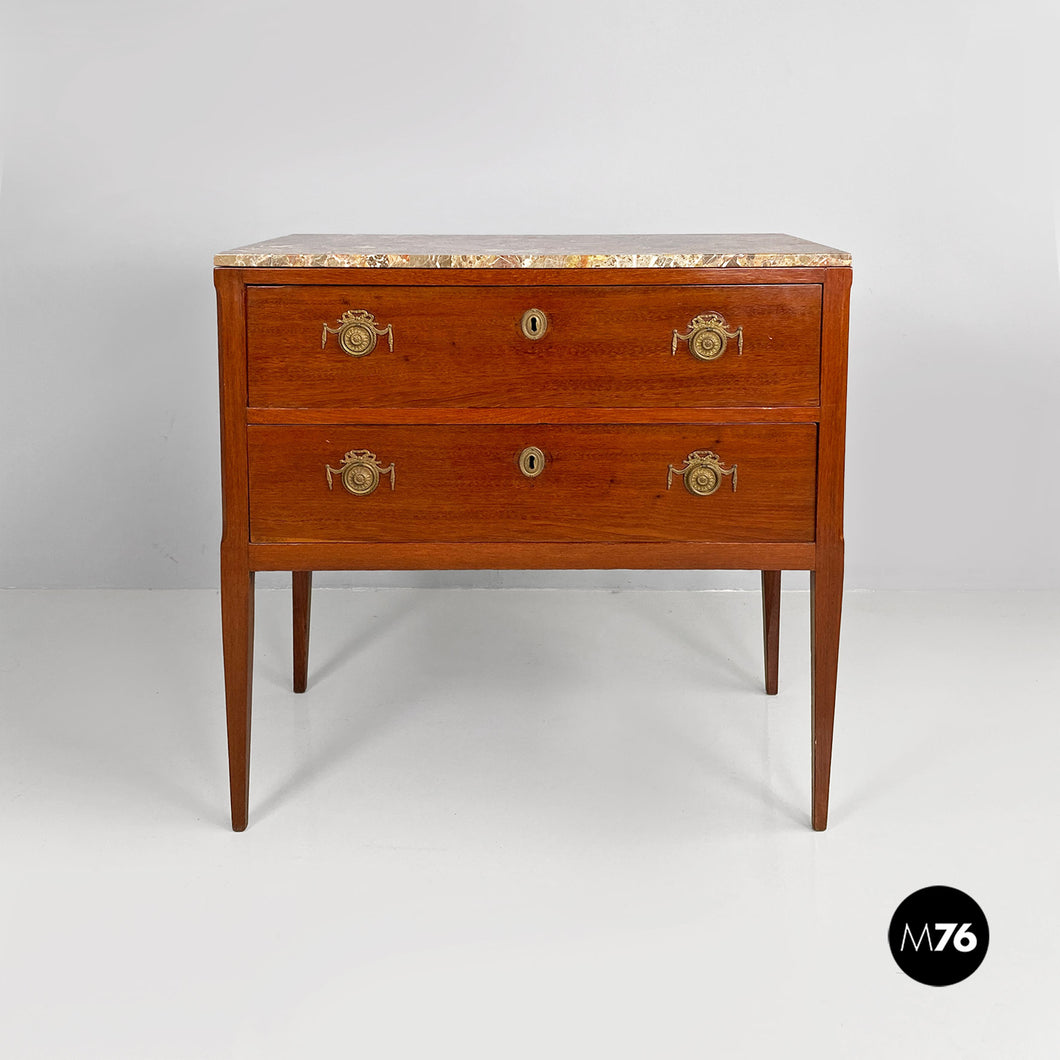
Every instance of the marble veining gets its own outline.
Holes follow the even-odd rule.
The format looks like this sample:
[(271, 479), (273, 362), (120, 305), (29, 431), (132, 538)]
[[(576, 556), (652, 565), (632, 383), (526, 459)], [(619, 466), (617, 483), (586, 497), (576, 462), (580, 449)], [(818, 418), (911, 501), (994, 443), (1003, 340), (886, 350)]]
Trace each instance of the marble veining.
[(493, 269), (536, 268), (627, 268), (822, 267), (851, 265), (850, 253), (783, 234), (625, 235), (375, 235), (297, 234), (272, 239), (215, 254), (215, 267), (446, 268)]

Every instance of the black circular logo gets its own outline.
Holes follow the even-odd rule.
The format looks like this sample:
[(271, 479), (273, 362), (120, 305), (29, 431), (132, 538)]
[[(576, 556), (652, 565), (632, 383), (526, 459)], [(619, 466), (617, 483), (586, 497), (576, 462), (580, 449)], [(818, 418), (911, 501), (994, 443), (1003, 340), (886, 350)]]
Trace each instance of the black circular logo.
[(989, 931), (986, 918), (980, 906), (968, 895), (958, 889), (946, 886), (931, 886), (915, 892), (901, 902), (893, 915), (888, 932), (888, 939), (892, 955), (903, 972), (918, 982), (934, 986), (948, 986), (962, 981), (975, 972), (984, 959), (989, 944)]

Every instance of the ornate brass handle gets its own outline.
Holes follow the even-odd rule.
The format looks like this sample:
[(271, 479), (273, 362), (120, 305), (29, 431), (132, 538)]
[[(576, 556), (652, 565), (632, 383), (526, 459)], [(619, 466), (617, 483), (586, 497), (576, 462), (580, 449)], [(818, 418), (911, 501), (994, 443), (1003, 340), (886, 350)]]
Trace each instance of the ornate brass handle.
[(676, 354), (679, 341), (687, 341), (689, 350), (695, 358), (705, 361), (717, 360), (725, 351), (728, 339), (734, 338), (738, 339), (738, 356), (742, 354), (743, 339), (742, 325), (732, 331), (720, 313), (709, 312), (697, 316), (690, 322), (688, 334), (682, 335), (674, 328), (672, 343), (672, 355)]
[(674, 473), (683, 476), (685, 487), (690, 493), (700, 496), (710, 495), (718, 489), (723, 475), (731, 475), (732, 491), (735, 492), (737, 487), (737, 469), (738, 465), (734, 464), (731, 468), (725, 468), (717, 454), (709, 450), (698, 450), (691, 453), (685, 458), (685, 466), (681, 468), (670, 465), (668, 469), (667, 482), (667, 490), (671, 486)]
[(368, 355), (375, 347), (378, 337), (386, 334), (390, 351), (393, 352), (393, 332), (390, 323), (381, 329), (376, 323), (374, 315), (366, 310), (348, 310), (340, 317), (338, 326), (332, 327), (324, 323), (322, 334), (322, 349), (326, 346), (328, 333), (337, 334), (340, 348), (350, 356), (359, 357)]
[(356, 496), (365, 496), (372, 493), (378, 486), (381, 474), (389, 474), (391, 478), (391, 490), (395, 489), (395, 471), (393, 462), (387, 467), (382, 467), (375, 454), (368, 450), (353, 450), (347, 452), (338, 468), (333, 468), (326, 465), (326, 475), (329, 491), (333, 486), (333, 475), (339, 475), (343, 486), (347, 491)]

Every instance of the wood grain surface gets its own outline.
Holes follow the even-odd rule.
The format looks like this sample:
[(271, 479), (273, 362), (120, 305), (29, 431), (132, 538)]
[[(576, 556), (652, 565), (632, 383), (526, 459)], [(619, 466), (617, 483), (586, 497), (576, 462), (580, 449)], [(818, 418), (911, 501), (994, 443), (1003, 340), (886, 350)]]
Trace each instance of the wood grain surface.
[(371, 571), (417, 570), (719, 570), (753, 570), (763, 565), (782, 570), (813, 570), (817, 550), (812, 542), (776, 543), (751, 542), (745, 543), (701, 541), (631, 542), (544, 542), (439, 542), (369, 543), (323, 542), (252, 543), (249, 547), (249, 566), (256, 571), (286, 571), (296, 568), (322, 570)]
[[(540, 405), (545, 394), (549, 405), (560, 407), (817, 405), (819, 392), (821, 286), (778, 284), (745, 286), (511, 287), (252, 286), (247, 289), (248, 402), (255, 407), (431, 406), (484, 407)], [(743, 329), (743, 354), (733, 338), (719, 358), (706, 362), (693, 356), (684, 340), (673, 353), (673, 334), (688, 335), (693, 318), (709, 312), (721, 313), (730, 330)], [(341, 350), (336, 334), (321, 342), (324, 324), (335, 327), (346, 310), (367, 310), (380, 328), (393, 329), (393, 351), (383, 336), (368, 355), (353, 357)], [(540, 340), (527, 339), (521, 328), (523, 313), (532, 308), (543, 310), (549, 323)]]
[(776, 695), (778, 691), (780, 612), (782, 570), (761, 570), (761, 587), (763, 622), (763, 641), (765, 684), (766, 694)]
[[(248, 427), (251, 537), (254, 542), (569, 541), (812, 541), (814, 529), (816, 428), (811, 424), (763, 425), (528, 425)], [(394, 490), (387, 475), (369, 496), (354, 496), (345, 490), (334, 473), (329, 489), (325, 468), (339, 469), (346, 451), (369, 449), (383, 466), (394, 465)], [(692, 495), (676, 473), (667, 487), (669, 466), (681, 468), (693, 450), (714, 450), (727, 468), (737, 464), (737, 489), (726, 475), (710, 496)], [(517, 467), (520, 451), (534, 445), (545, 453), (546, 466), (540, 477), (526, 478)]]
[[(780, 571), (811, 570), (812, 708), (812, 826), (826, 827), (843, 585), (843, 509), (849, 268), (480, 270), (285, 269), (215, 268), (218, 301), (223, 507), (221, 594), (232, 818), (236, 831), (248, 824), (255, 570), (293, 570), (294, 689), (302, 691), (307, 681), (312, 570), (422, 569), (759, 569), (762, 575), (766, 691), (776, 692), (779, 657)], [(357, 359), (342, 352), (333, 333), (321, 349), (321, 330), (348, 309), (365, 309), (394, 330), (394, 350), (383, 336), (369, 355)], [(717, 361), (698, 361), (683, 340), (671, 353), (673, 332), (687, 333), (693, 317), (714, 311), (745, 335), (742, 357), (734, 338)], [(739, 469), (736, 492), (727, 477), (710, 497), (690, 494), (677, 474), (667, 490), (667, 467), (704, 448)], [(329, 491), (324, 470), (357, 448), (371, 450), (397, 474), (366, 497), (348, 494), (336, 475)], [(538, 479), (522, 476), (516, 458), (530, 444), (544, 450), (547, 468)], [(545, 337), (531, 342), (520, 329), (522, 313), (533, 306), (550, 321)]]

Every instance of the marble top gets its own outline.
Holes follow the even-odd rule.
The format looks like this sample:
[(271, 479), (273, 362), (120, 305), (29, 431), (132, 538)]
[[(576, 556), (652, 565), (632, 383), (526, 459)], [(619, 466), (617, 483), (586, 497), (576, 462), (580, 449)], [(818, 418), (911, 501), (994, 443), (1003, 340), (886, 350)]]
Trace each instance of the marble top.
[(271, 267), (497, 268), (808, 267), (851, 266), (850, 253), (783, 234), (639, 235), (378, 235), (294, 234), (244, 246), (214, 255), (215, 267)]

